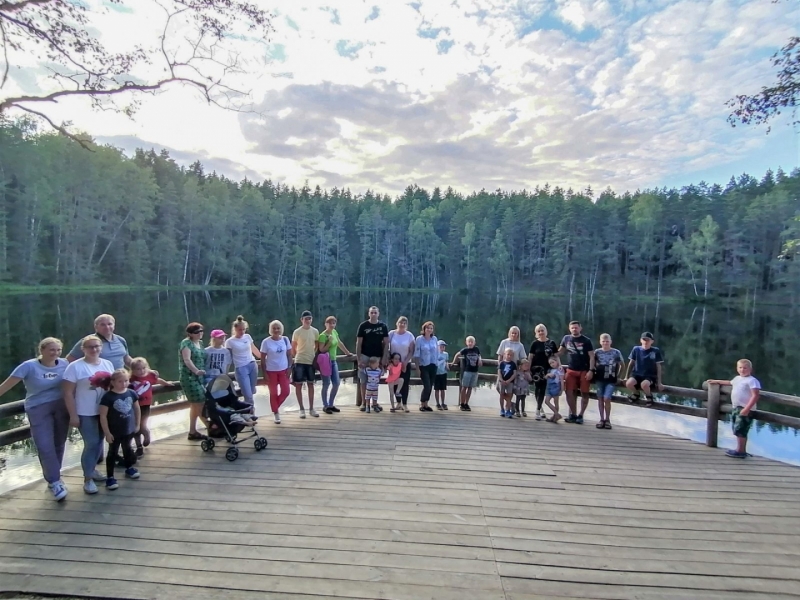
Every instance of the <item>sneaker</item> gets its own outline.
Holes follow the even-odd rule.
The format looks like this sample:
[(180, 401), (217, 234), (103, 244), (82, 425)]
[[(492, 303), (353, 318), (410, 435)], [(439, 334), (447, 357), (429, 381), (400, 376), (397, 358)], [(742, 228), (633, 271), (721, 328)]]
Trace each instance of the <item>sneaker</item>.
[(331, 412), (333, 413), (337, 413), (342, 412), (338, 408), (332, 405), (328, 407)]
[(301, 419), (305, 419), (306, 418), (306, 414), (304, 409), (300, 409), (299, 415)]
[(583, 424), (584, 422), (584, 420), (583, 416), (579, 415), (575, 417), (575, 421), (573, 421), (577, 424)]
[(514, 419), (514, 411), (507, 411), (506, 417)]
[(139, 471), (134, 467), (130, 467), (125, 470), (125, 476), (130, 479), (139, 479), (140, 475)]
[(280, 416), (279, 413), (274, 413), (274, 421), (276, 424), (280, 424), (281, 422)]
[(505, 410), (501, 410), (500, 412), (500, 416), (504, 418), (506, 417), (506, 412)]
[(735, 458), (743, 459), (747, 457), (747, 453), (741, 453), (735, 450), (727, 450), (725, 454), (730, 457)]
[(469, 412), (471, 409), (468, 403), (464, 405), (464, 410)]
[(442, 410), (443, 410), (441, 405), (437, 403), (436, 408), (441, 411)]
[(521, 417), (526, 417), (528, 416), (526, 412), (524, 411), (522, 411), (521, 415), (523, 416)]
[(95, 470), (94, 470), (90, 476), (93, 481), (96, 481), (103, 482), (106, 480), (106, 476), (102, 475), (99, 471)]
[(362, 411), (366, 411), (364, 412), (369, 413), (371, 412), (369, 406), (364, 407), (366, 408), (362, 408)]
[(564, 421), (567, 423), (576, 423), (577, 418), (576, 415), (572, 414), (570, 414)]
[(362, 405), (360, 409), (361, 412), (363, 412), (367, 411), (367, 407), (366, 405)]
[(313, 409), (311, 409), (310, 408), (309, 413), (312, 417), (319, 417), (319, 413)]
[(327, 407), (327, 406), (323, 408), (323, 412), (326, 414), (333, 414), (333, 412), (330, 407)]
[(111, 490), (111, 491), (115, 490), (119, 488), (119, 485), (116, 479), (112, 477), (106, 479), (105, 486), (107, 490)]
[(542, 412), (541, 410), (537, 410), (535, 416), (535, 420), (540, 421), (541, 421), (543, 417)]
[(93, 479), (89, 480), (84, 482), (83, 489), (86, 494), (95, 494), (99, 491)]
[(403, 405), (403, 409), (405, 413), (409, 413), (410, 412), (408, 407), (406, 406), (408, 405)]
[(442, 405), (442, 409), (446, 411), (448, 410), (448, 406), (447, 405), (443, 403)]
[(464, 404), (460, 404), (459, 406), (459, 410), (464, 411), (466, 411), (465, 405)]
[(373, 406), (373, 411), (376, 412), (382, 412), (383, 408), (379, 405), (378, 406), (377, 404)]
[(391, 406), (389, 410), (390, 410), (391, 413), (395, 413), (396, 411), (396, 410), (395, 406)]
[(139, 458), (144, 456), (144, 450), (142, 446), (138, 446), (136, 450), (136, 456)]
[(65, 485), (62, 481), (58, 481), (48, 485), (48, 487), (52, 493), (56, 501), (60, 501), (67, 497), (68, 492)]

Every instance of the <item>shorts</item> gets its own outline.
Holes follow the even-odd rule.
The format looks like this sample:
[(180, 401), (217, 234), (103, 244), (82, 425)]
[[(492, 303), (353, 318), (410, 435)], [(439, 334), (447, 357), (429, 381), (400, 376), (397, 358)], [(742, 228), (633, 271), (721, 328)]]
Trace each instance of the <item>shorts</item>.
[[(363, 385), (365, 385), (367, 381), (366, 368), (368, 367), (362, 367), (358, 366), (358, 376), (359, 382)], [(366, 355), (362, 354), (358, 356), (358, 362), (368, 366), (369, 358), (371, 358)]]
[(461, 378), (461, 386), (467, 388), (474, 388), (478, 386), (478, 372), (474, 372), (464, 371)]
[(606, 399), (611, 398), (614, 391), (616, 387), (616, 384), (611, 382), (597, 382), (597, 396), (599, 400), (601, 398)]
[(497, 383), (496, 388), (499, 393), (503, 395), (508, 395), (513, 393), (513, 381), (505, 382), (498, 379)]
[(315, 371), (313, 365), (295, 363), (292, 368), (292, 379), (293, 383), (300, 384), (307, 382), (314, 383), (315, 379)]
[(590, 371), (578, 371), (567, 369), (565, 381), (565, 388), (567, 392), (571, 391), (580, 390), (582, 396), (588, 397), (590, 386), (590, 381), (586, 379), (586, 375)]
[(733, 434), (737, 437), (746, 439), (754, 419), (750, 415), (744, 416), (740, 414), (743, 407), (735, 407), (732, 413), (732, 419), (731, 421)]
[(550, 383), (551, 380), (548, 380), (548, 384), (546, 390), (547, 395), (554, 397), (558, 397), (561, 395), (562, 391), (560, 382), (556, 383)]
[(434, 380), (434, 391), (446, 391), (447, 387), (447, 373), (443, 374), (436, 374)]
[(377, 404), (378, 400), (378, 390), (365, 389), (365, 402), (368, 403)]

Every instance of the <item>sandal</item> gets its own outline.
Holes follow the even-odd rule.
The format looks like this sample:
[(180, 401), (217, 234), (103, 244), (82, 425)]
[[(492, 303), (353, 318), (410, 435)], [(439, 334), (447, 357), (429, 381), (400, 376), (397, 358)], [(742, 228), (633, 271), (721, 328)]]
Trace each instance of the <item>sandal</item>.
[(599, 429), (604, 429), (606, 421), (602, 420), (596, 424), (596, 428)]
[(654, 401), (653, 397), (651, 396), (647, 397), (646, 396), (646, 401), (644, 405), (646, 407), (650, 407), (653, 405)]
[(198, 432), (190, 432), (187, 437), (188, 440), (195, 441), (204, 440), (208, 437)]
[(611, 424), (609, 420), (605, 421), (604, 428), (610, 430), (612, 429), (612, 425)]
[(632, 404), (633, 404), (639, 401), (641, 397), (640, 394), (636, 393), (637, 394), (633, 394), (628, 397), (628, 402)]
[(563, 417), (559, 414), (556, 414), (552, 416), (545, 419), (547, 420), (545, 421), (556, 424)]

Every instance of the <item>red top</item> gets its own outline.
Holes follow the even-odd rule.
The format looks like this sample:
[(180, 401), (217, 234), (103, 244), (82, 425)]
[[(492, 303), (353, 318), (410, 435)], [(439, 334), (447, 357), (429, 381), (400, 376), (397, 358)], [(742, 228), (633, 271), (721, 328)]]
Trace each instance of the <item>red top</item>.
[(131, 388), (136, 392), (139, 397), (139, 402), (140, 406), (150, 406), (152, 403), (152, 399), (153, 393), (152, 386), (157, 383), (158, 378), (151, 370), (143, 377), (131, 376), (130, 381)]
[(388, 375), (386, 379), (387, 383), (392, 383), (400, 378), (402, 374), (402, 363), (395, 365), (391, 362), (388, 367)]

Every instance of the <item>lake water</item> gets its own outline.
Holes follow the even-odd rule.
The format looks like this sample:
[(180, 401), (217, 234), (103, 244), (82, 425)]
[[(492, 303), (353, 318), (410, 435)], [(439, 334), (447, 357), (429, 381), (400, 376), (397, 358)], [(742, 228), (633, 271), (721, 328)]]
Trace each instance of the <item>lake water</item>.
[[(32, 356), (38, 340), (51, 334), (65, 341), (65, 353), (80, 337), (91, 332), (94, 316), (106, 312), (116, 315), (118, 333), (127, 339), (133, 356), (143, 355), (168, 379), (177, 378), (178, 348), (187, 321), (202, 321), (207, 332), (214, 328), (228, 329), (238, 313), (248, 320), (257, 345), (266, 334), (266, 326), (273, 318), (282, 320), (289, 336), (303, 310), (310, 309), (320, 330), (326, 316), (336, 315), (343, 342), (354, 351), (356, 330), (370, 305), (379, 305), (382, 318), (391, 326), (401, 314), (409, 318), (413, 332), (428, 318), (436, 323), (436, 335), (448, 342), (451, 355), (459, 349), (466, 335), (474, 335), (485, 356), (492, 356), (512, 324), (522, 328), (522, 341), (529, 346), (535, 324), (545, 323), (556, 342), (566, 331), (569, 320), (578, 319), (584, 324), (584, 332), (594, 340), (603, 332), (611, 333), (615, 345), (626, 356), (644, 330), (653, 332), (665, 356), (665, 383), (696, 388), (708, 377), (725, 378), (735, 375), (735, 362), (742, 357), (750, 358), (765, 390), (797, 395), (800, 382), (795, 339), (799, 308), (788, 306), (698, 306), (682, 303), (657, 303), (610, 297), (599, 298), (591, 305), (564, 297), (494, 296), (461, 293), (345, 292), (309, 291), (263, 291), (80, 293), (0, 296), (0, 369), (5, 377), (16, 364)], [(628, 407), (614, 406), (614, 424), (639, 427), (699, 441), (705, 438), (704, 420)], [(758, 423), (751, 434), (750, 453), (800, 464), (800, 439), (796, 430)], [(0, 489), (20, 484), (37, 473), (27, 467), (36, 461), (29, 443), (0, 449), (0, 458), (5, 458), (0, 475)], [(183, 431), (186, 420), (183, 412), (158, 418), (159, 436)], [(486, 388), (475, 401), (476, 406), (495, 407), (496, 396)], [(22, 386), (0, 399), (0, 403), (22, 398)], [(721, 424), (720, 446), (731, 443), (729, 428)], [(20, 425), (23, 416), (0, 422), (2, 429)], [(352, 388), (346, 385), (342, 392), (342, 402), (353, 402)], [(453, 404), (456, 389), (449, 392)], [(289, 413), (297, 405), (286, 404)], [(267, 403), (264, 393), (257, 401)]]

